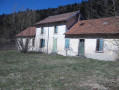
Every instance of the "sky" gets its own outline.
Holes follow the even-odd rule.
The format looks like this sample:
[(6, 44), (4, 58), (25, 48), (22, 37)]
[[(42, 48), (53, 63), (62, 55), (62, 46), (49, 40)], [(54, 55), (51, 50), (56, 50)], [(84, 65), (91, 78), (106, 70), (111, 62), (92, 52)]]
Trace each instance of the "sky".
[(79, 3), (83, 0), (0, 0), (0, 15), (4, 13), (5, 14), (9, 14), (13, 12), (23, 11), (27, 9), (28, 8), (34, 10), (40, 9), (39, 10), (41, 9), (54, 8), (55, 8), (59, 6), (70, 4), (72, 4), (76, 2), (77, 3)]

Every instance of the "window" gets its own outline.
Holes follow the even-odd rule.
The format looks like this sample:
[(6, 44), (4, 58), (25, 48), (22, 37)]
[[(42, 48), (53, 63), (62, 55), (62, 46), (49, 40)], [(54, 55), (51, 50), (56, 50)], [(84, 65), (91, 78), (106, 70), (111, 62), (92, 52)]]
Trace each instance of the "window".
[(41, 48), (45, 47), (45, 39), (41, 39), (40, 42), (41, 42), (40, 45)]
[(103, 39), (97, 39), (96, 51), (99, 52), (103, 52)]
[(44, 28), (42, 26), (41, 30), (41, 34), (44, 34)]
[(69, 49), (69, 45), (70, 41), (69, 39), (65, 39), (65, 49)]
[(35, 44), (35, 39), (32, 39), (32, 46), (36, 45)]
[(80, 42), (85, 42), (85, 40), (84, 39), (80, 39)]
[(58, 26), (55, 26), (54, 31), (55, 34), (58, 33)]

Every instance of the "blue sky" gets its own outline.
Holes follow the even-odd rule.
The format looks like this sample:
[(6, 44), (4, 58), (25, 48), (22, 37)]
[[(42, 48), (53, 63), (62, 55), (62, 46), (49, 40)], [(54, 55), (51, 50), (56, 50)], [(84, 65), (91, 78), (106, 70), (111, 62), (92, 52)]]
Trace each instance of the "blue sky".
[(83, 0), (0, 0), (0, 15), (4, 13), (5, 14), (9, 14), (13, 12), (13, 11), (18, 12), (19, 10), (23, 10), (22, 11), (27, 9), (27, 8), (35, 10), (40, 9), (55, 8), (62, 5), (72, 4), (76, 2), (79, 3)]

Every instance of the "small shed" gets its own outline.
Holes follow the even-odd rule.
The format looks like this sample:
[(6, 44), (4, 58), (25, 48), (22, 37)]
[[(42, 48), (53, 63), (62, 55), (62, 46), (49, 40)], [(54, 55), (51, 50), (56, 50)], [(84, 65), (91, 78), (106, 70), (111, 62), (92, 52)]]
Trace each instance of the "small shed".
[(35, 51), (35, 39), (36, 31), (36, 27), (30, 27), (24, 30), (18, 34), (16, 36), (17, 40), (17, 44), (18, 50), (25, 52), (30, 51)]

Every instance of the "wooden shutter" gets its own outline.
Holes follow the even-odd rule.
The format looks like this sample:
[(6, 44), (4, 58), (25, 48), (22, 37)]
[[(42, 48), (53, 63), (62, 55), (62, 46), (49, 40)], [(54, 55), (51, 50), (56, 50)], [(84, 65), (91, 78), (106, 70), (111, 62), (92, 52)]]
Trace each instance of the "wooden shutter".
[(97, 40), (96, 51), (99, 51), (99, 42), (100, 42), (98, 38)]
[(103, 39), (100, 39), (99, 51), (103, 51)]
[(69, 44), (70, 40), (69, 39), (65, 39), (65, 48), (68, 49), (69, 48)]
[(53, 52), (56, 53), (57, 51), (57, 38), (54, 38), (53, 41)]
[(42, 48), (42, 38), (40, 41), (40, 48)]
[(32, 45), (33, 47), (35, 43), (35, 39), (32, 39)]
[(103, 51), (103, 39), (97, 39), (96, 51)]

